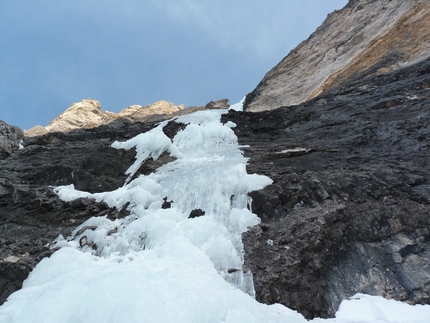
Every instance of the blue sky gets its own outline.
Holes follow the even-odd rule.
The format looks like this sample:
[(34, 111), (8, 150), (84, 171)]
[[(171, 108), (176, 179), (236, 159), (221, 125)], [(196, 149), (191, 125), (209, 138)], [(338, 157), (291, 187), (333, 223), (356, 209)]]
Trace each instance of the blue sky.
[(38, 125), (45, 126), (74, 102), (87, 98), (95, 99), (101, 102), (103, 110), (118, 112), (125, 107), (135, 104), (145, 105), (160, 100), (164, 100), (188, 106), (203, 105), (212, 100), (229, 98), (231, 103), (237, 102), (246, 94), (254, 89), (263, 76), (298, 44), (309, 36), (333, 10), (342, 8), (348, 0), (269, 0), (265, 3), (255, 0), (228, 1), (224, 0), (130, 0), (121, 1), (109, 0), (40, 0), (36, 1), (14, 0), (1, 0), (0, 8), (0, 119), (25, 129)]

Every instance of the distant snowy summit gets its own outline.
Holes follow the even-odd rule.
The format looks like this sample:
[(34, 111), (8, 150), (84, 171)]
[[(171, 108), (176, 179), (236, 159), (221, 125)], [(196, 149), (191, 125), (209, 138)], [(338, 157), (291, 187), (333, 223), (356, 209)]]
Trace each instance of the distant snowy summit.
[(228, 99), (209, 102), (206, 106), (198, 107), (197, 106), (186, 109), (184, 104), (178, 105), (162, 100), (145, 106), (137, 105), (133, 105), (126, 108), (117, 113), (107, 111), (103, 111), (100, 102), (92, 99), (85, 99), (79, 102), (74, 103), (45, 127), (38, 125), (28, 130), (24, 131), (24, 136), (29, 137), (43, 135), (50, 132), (65, 132), (78, 129), (88, 129), (97, 127), (111, 122), (121, 118), (134, 122), (141, 121), (141, 122), (163, 120), (178, 115), (188, 114), (197, 110), (208, 109), (229, 108)]
[(328, 91), (353, 78), (359, 79), (368, 76), (386, 75), (388, 73), (424, 60), (430, 56), (430, 2), (426, 0), (350, 0), (343, 9), (330, 14), (322, 25), (307, 39), (290, 52), (284, 59), (268, 72), (256, 88), (246, 96), (244, 109), (251, 112), (269, 110), (284, 106), (300, 104)]

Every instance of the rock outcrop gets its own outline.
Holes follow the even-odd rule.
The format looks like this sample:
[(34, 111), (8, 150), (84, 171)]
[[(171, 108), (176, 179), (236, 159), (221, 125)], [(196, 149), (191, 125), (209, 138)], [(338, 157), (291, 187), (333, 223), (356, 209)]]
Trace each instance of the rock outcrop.
[(247, 95), (244, 106), (247, 111), (260, 111), (273, 109), (283, 106), (298, 104), (302, 103), (332, 89), (346, 81), (351, 77), (369, 70), (376, 77), (404, 67), (409, 66), (430, 56), (430, 3), (426, 0), (351, 0), (344, 8), (329, 15), (326, 20), (309, 38), (294, 49), (279, 64), (269, 71), (257, 87)]
[(204, 106), (192, 106), (189, 108), (194, 109), (226, 109), (230, 107), (229, 103), (228, 105), (229, 99), (220, 99), (222, 100), (212, 101), (211, 101)]
[(49, 132), (64, 132), (79, 129), (85, 129), (92, 128), (107, 124), (117, 119), (122, 118), (135, 122), (140, 121), (146, 121), (152, 117), (170, 115), (185, 109), (184, 105), (175, 106), (175, 105), (166, 101), (159, 101), (146, 106), (134, 105), (124, 109), (117, 114), (107, 111), (102, 111), (100, 102), (90, 99), (85, 99), (75, 103), (46, 126), (47, 127), (37, 126), (24, 132), (26, 136), (36, 136), (45, 134)]
[(134, 105), (124, 109), (118, 114), (118, 117), (126, 117), (133, 121), (143, 121), (150, 116), (155, 115), (170, 115), (185, 109), (184, 105), (175, 106), (175, 105), (169, 102), (161, 100), (144, 107), (139, 105)]
[(6, 158), (16, 150), (19, 149), (20, 142), (24, 136), (23, 131), (19, 128), (15, 126), (9, 125), (4, 122), (0, 120), (0, 160)]

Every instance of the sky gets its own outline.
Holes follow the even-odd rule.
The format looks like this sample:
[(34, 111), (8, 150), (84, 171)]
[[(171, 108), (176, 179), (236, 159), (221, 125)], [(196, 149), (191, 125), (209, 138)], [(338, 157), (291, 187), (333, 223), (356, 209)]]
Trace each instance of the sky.
[(45, 126), (75, 102), (88, 98), (100, 101), (103, 110), (117, 112), (133, 104), (145, 105), (161, 100), (188, 106), (203, 105), (212, 100), (228, 98), (231, 104), (239, 101), (256, 87), (265, 74), (321, 24), (329, 13), (344, 6), (348, 0), (269, 0), (264, 3), (256, 0), (127, 0), (123, 1), (101, 0), (40, 0), (36, 1), (14, 0), (1, 0), (0, 6), (0, 119), (26, 130), (36, 125)]

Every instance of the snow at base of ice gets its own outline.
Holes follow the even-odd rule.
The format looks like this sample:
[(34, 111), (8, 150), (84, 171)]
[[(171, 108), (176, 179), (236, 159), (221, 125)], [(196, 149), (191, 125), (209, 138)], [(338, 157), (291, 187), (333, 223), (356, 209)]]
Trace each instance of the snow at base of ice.
[[(265, 176), (246, 173), (246, 161), (238, 147), (237, 138), (232, 130), (234, 123), (220, 124), (220, 117), (226, 110), (198, 111), (176, 119), (188, 126), (171, 140), (161, 131), (166, 122), (146, 133), (141, 134), (125, 142), (115, 142), (112, 146), (118, 149), (136, 149), (136, 160), (127, 171), (128, 178), (124, 186), (114, 191), (93, 194), (75, 190), (72, 185), (58, 187), (54, 190), (65, 201), (86, 197), (101, 201), (119, 209), (128, 204), (130, 215), (122, 219), (111, 220), (106, 217), (94, 217), (79, 226), (70, 237), (57, 239), (54, 246), (62, 248), (39, 263), (25, 282), (21, 290), (12, 294), (0, 310), (0, 323), (125, 322), (226, 323), (279, 322), (302, 323), (307, 322), (301, 315), (279, 304), (269, 306), (255, 302), (252, 274), (243, 269), (243, 249), (241, 235), (249, 227), (259, 224), (259, 218), (248, 210), (251, 202), (247, 192), (260, 189), (272, 182)], [(415, 307), (364, 295), (358, 295), (352, 300), (343, 302), (335, 319), (323, 320), (317, 319), (313, 322), (373, 322), (402, 322), (419, 323), (430, 322), (430, 306)], [(157, 159), (164, 151), (177, 158), (149, 175), (134, 176), (141, 165), (149, 158)], [(204, 210), (205, 216), (189, 218), (190, 212), (196, 209)], [(161, 207), (166, 201), (172, 204), (167, 210)]]
[(237, 103), (230, 106), (229, 109), (229, 110), (242, 111), (243, 111), (243, 105), (245, 101), (246, 95), (241, 101)]
[(358, 317), (362, 320), (370, 321), (393, 322), (430, 322), (430, 306), (417, 305), (413, 306), (393, 300), (387, 300), (381, 297), (358, 294), (350, 299), (350, 301), (341, 303), (339, 310), (336, 314), (336, 318), (347, 320), (352, 320), (356, 317)]
[(336, 318), (332, 319), (315, 319), (310, 322), (315, 323), (426, 323), (430, 322), (430, 305), (411, 305), (397, 301), (384, 299), (383, 297), (377, 296), (373, 296), (362, 294), (357, 294), (348, 300), (342, 302), (336, 314)]

